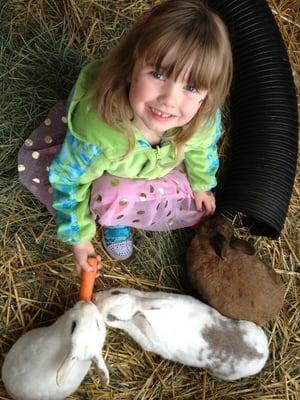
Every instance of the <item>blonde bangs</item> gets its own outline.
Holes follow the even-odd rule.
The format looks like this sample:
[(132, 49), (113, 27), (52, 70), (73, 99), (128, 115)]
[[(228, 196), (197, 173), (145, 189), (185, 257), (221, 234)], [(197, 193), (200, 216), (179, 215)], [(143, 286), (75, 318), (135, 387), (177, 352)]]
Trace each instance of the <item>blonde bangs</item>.
[(206, 37), (204, 36), (200, 24), (198, 29), (188, 30), (188, 29), (177, 32), (172, 29), (172, 27), (163, 33), (158, 29), (151, 29), (151, 38), (145, 37), (138, 43), (135, 50), (134, 59), (143, 65), (151, 65), (158, 70), (162, 70), (169, 77), (176, 80), (180, 74), (185, 72), (189, 66), (188, 75), (184, 77), (186, 81), (199, 89), (210, 90), (226, 90), (228, 89), (217, 87), (220, 76), (228, 76), (227, 72), (223, 69), (230, 69), (231, 60), (225, 60), (229, 52), (230, 55), (230, 49), (229, 45), (219, 38), (212, 40), (213, 36), (206, 32)]

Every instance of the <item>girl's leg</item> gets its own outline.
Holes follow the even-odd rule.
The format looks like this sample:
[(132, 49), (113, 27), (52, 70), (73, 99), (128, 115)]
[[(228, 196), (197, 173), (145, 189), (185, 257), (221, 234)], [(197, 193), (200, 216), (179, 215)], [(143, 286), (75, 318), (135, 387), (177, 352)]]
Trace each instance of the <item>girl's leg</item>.
[[(177, 170), (174, 170), (162, 178), (153, 180), (133, 179), (121, 178), (106, 174), (94, 182), (91, 194), (91, 200), (90, 207), (95, 219), (104, 227), (104, 246), (114, 258), (125, 259), (124, 252), (129, 255), (132, 251), (132, 243), (128, 242), (131, 233), (128, 227), (134, 227), (139, 229), (157, 231), (171, 230), (185, 227), (192, 226), (199, 222), (203, 213), (196, 210), (193, 194), (185, 174)], [(120, 254), (112, 254), (111, 248), (108, 244), (117, 243), (112, 247), (117, 250)], [(106, 229), (111, 229), (111, 227), (118, 228), (108, 234)]]

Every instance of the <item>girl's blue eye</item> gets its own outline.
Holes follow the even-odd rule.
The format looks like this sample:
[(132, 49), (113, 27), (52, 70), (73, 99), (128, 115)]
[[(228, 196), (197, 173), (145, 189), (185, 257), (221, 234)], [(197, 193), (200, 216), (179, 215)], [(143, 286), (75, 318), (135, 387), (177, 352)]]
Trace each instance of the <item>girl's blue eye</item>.
[(194, 93), (198, 93), (198, 89), (193, 85), (192, 84), (188, 84), (187, 86), (186, 84), (186, 90), (188, 90), (190, 92)]
[(152, 74), (155, 79), (164, 80), (165, 78), (165, 77), (161, 72), (157, 71), (153, 71)]

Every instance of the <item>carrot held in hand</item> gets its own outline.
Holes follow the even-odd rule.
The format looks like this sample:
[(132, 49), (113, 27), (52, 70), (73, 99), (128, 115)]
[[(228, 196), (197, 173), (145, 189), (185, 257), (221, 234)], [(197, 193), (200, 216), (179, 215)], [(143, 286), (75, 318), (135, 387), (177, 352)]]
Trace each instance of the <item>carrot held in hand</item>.
[(89, 272), (88, 272), (84, 270), (81, 271), (81, 279), (80, 294), (79, 296), (80, 300), (86, 301), (90, 301), (92, 297), (93, 289), (95, 280), (98, 270), (98, 260), (94, 257), (88, 257), (88, 261), (89, 265), (95, 268), (95, 271)]

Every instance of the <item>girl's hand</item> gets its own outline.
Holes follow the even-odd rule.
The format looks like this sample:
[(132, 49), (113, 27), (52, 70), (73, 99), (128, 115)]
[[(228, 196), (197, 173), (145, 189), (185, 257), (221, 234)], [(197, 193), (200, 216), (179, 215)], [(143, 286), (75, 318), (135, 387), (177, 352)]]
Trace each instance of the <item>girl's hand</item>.
[(77, 273), (80, 277), (82, 269), (89, 272), (94, 271), (94, 268), (89, 265), (87, 261), (88, 257), (93, 256), (91, 257), (96, 257), (99, 263), (101, 261), (101, 257), (95, 253), (94, 247), (92, 243), (90, 242), (86, 242), (84, 243), (74, 244), (72, 247), (73, 255)]
[(206, 216), (214, 214), (216, 207), (214, 194), (210, 191), (206, 192), (194, 192), (194, 197), (196, 205), (197, 210), (202, 211), (203, 211), (205, 216)]

